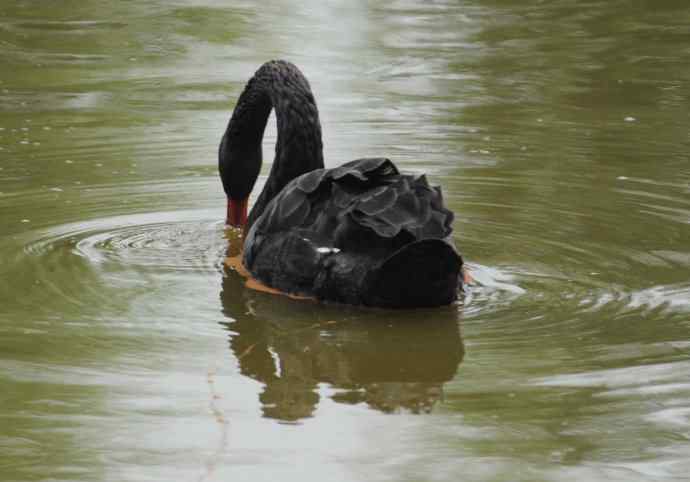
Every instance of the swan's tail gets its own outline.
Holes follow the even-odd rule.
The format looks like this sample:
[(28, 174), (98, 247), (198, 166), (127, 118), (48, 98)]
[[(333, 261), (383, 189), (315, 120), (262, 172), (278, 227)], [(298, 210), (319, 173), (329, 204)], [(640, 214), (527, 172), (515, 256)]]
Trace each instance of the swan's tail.
[(384, 261), (379, 268), (370, 272), (368, 277), (365, 304), (372, 306), (410, 308), (415, 307), (430, 307), (450, 304), (457, 299), (460, 282), (459, 276), (461, 272), (463, 261), (451, 244), (439, 239), (426, 239), (409, 244), (399, 250)]

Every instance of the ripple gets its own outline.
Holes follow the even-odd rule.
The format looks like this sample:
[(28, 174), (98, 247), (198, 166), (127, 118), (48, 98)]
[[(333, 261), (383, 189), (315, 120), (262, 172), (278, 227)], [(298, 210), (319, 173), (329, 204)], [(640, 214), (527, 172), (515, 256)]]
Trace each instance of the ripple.
[(4, 281), (25, 294), (12, 301), (13, 309), (28, 310), (34, 313), (39, 309), (54, 313), (49, 315), (69, 320), (74, 313), (84, 317), (87, 312), (99, 319), (107, 312), (119, 312), (124, 299), (129, 303), (135, 298), (144, 299), (167, 288), (171, 282), (184, 282), (190, 291), (209, 284), (217, 284), (228, 244), (222, 220), (222, 214), (214, 210), (177, 210), (98, 218), (93, 220), (33, 229), (12, 238), (13, 250), (6, 250), (7, 257), (1, 268)]
[(690, 283), (682, 283), (671, 285), (661, 285), (637, 291), (631, 294), (629, 304), (631, 308), (645, 307), (649, 310), (659, 308), (669, 312), (690, 312)]
[(141, 267), (176, 270), (183, 269), (202, 270), (206, 271), (217, 268), (216, 260), (222, 258), (222, 246), (214, 246), (218, 232), (216, 224), (200, 224), (196, 222), (186, 222), (173, 224), (159, 224), (143, 226), (124, 227), (117, 230), (93, 234), (79, 241), (75, 247), (76, 254), (83, 256), (96, 263), (118, 263)]
[[(600, 278), (596, 272), (571, 276), (546, 269), (539, 271), (538, 267), (504, 266), (490, 266), (467, 263), (475, 282), (465, 293), (461, 310), (465, 322), (480, 321), (490, 321), (491, 325), (482, 327), (482, 333), (485, 338), (489, 331), (502, 338), (533, 340), (537, 337), (549, 337), (564, 330), (581, 335), (601, 332), (608, 326), (626, 326), (638, 319), (645, 319), (651, 316), (664, 316), (667, 323), (687, 324), (683, 318), (690, 310), (690, 285), (686, 283), (656, 285), (641, 289), (635, 289)], [(567, 313), (566, 317), (553, 316), (554, 309), (561, 313)], [(496, 318), (511, 320), (507, 323), (496, 324)], [(609, 320), (608, 325), (600, 323), (602, 319)]]
[(681, 383), (687, 386), (685, 382), (686, 376), (690, 367), (690, 362), (684, 361), (676, 361), (672, 363), (661, 363), (632, 367), (604, 369), (571, 374), (560, 374), (534, 380), (534, 385), (549, 386), (580, 387), (599, 387), (605, 389), (602, 394), (611, 394), (610, 390), (627, 389), (634, 389), (650, 391), (655, 390), (649, 385), (651, 381), (657, 385), (668, 383)]
[(518, 297), (525, 294), (526, 290), (518, 285), (516, 274), (506, 269), (482, 265), (474, 263), (468, 263), (468, 268), (474, 280), (473, 284), (467, 288), (463, 301), (462, 313), (465, 318), (469, 318), (508, 306)]
[(67, 253), (84, 258), (94, 265), (118, 265), (123, 268), (137, 270), (170, 271), (189, 270), (206, 272), (221, 270), (226, 244), (223, 235), (223, 223), (214, 211), (183, 211), (160, 212), (105, 218), (82, 223), (74, 223), (51, 228), (41, 232), (41, 238), (25, 245), (24, 253), (40, 257), (55, 253)]

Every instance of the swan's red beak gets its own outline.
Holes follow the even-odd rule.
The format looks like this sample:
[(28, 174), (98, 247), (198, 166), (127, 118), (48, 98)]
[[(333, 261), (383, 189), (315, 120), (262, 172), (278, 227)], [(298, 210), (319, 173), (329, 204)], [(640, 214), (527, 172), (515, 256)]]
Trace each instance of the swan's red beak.
[(233, 227), (244, 227), (247, 222), (247, 216), (248, 198), (240, 200), (236, 200), (228, 198), (226, 224)]

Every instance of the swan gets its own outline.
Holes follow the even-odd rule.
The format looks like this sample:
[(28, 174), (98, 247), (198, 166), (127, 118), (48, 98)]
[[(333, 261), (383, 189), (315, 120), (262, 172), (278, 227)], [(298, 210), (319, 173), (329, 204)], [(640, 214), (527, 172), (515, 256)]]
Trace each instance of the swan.
[[(430, 185), (424, 175), (401, 174), (391, 160), (384, 158), (363, 158), (329, 169), (324, 169), (322, 135), (317, 106), (308, 81), (295, 64), (282, 60), (273, 60), (262, 65), (248, 82), (240, 95), (219, 146), (219, 173), (227, 199), (227, 225), (244, 229), (244, 242), (242, 260), (245, 269), (260, 282), (283, 293), (348, 304), (393, 308), (413, 308), (446, 305), (455, 301), (462, 286), (463, 261), (451, 238), (454, 215), (444, 204), (440, 187)], [(262, 141), (267, 120), (273, 108), (277, 119), (277, 136), (274, 161), (264, 187), (247, 216), (248, 199), (258, 176), (262, 161)]]

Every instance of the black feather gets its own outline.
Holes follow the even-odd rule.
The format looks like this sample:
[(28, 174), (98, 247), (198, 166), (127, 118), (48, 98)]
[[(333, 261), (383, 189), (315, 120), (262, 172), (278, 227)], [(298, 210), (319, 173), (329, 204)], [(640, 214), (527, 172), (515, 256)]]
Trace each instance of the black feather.
[[(409, 261), (408, 271), (426, 273), (444, 272), (443, 284), (448, 285), (449, 273), (458, 273), (463, 262), (450, 241), (452, 214), (443, 204), (440, 189), (430, 187), (425, 176), (400, 175), (393, 163), (386, 159), (362, 159), (350, 162), (334, 169), (318, 169), (294, 179), (269, 203), (248, 234), (246, 245), (256, 244), (256, 239), (262, 240), (260, 249), (245, 250), (244, 262), (247, 268), (260, 280), (283, 291), (349, 303), (393, 306), (391, 286), (383, 287), (381, 280), (395, 279), (393, 272), (403, 272), (401, 266)], [(406, 301), (400, 300), (401, 306), (413, 302), (421, 305), (450, 303), (455, 297), (447, 294), (458, 290), (458, 281), (432, 295), (412, 278), (406, 280), (408, 290), (417, 286), (417, 296), (405, 295)], [(420, 245), (408, 252), (400, 250), (424, 240), (434, 240), (441, 244)], [(440, 262), (451, 263), (443, 269), (424, 267), (425, 262), (432, 266)], [(425, 304), (418, 300), (426, 296)], [(395, 261), (386, 261), (396, 255)]]

